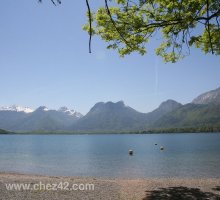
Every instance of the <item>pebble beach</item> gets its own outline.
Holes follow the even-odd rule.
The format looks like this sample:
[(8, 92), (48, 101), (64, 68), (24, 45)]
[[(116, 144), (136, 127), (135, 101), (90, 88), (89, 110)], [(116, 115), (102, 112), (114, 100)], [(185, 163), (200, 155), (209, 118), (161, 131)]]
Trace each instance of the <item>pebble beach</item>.
[[(169, 178), (130, 179), (118, 178), (110, 179), (90, 177), (86, 178), (82, 177), (63, 177), (32, 175), (13, 173), (0, 173), (0, 200), (41, 200), (43, 199), (48, 200), (88, 200), (127, 200), (151, 200), (156, 199), (167, 200), (196, 199), (203, 200), (207, 199), (220, 200), (220, 179), (213, 178), (209, 179)], [(54, 190), (39, 189), (37, 190), (22, 190), (18, 191), (14, 189), (9, 191), (6, 187), (7, 184), (30, 184), (31, 186), (40, 182), (43, 184), (57, 184), (62, 182), (66, 182), (70, 185), (77, 184), (94, 184), (94, 190), (75, 190), (70, 191), (60, 189)]]

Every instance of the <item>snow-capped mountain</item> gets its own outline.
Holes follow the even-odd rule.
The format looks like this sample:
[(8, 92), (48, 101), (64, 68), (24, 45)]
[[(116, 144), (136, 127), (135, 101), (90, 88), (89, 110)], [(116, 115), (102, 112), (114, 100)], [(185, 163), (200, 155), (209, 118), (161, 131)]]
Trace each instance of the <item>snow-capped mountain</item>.
[(71, 116), (76, 116), (74, 117), (81, 118), (83, 115), (82, 114), (74, 110), (71, 110), (64, 106), (62, 107), (61, 107), (56, 111), (60, 112), (65, 113)]
[(28, 107), (25, 107), (14, 105), (10, 106), (4, 106), (0, 107), (0, 111), (10, 111), (21, 112), (28, 113), (32, 113), (34, 110)]
[(16, 106), (3, 106), (5, 107), (0, 107), (0, 128), (1, 128), (14, 131), (15, 130), (33, 131), (31, 130), (68, 130), (70, 126), (71, 126), (79, 119), (83, 116), (82, 114), (74, 110), (71, 110), (66, 107), (61, 107), (61, 108), (57, 110), (53, 109), (50, 109), (44, 106), (41, 106), (34, 110), (30, 108), (26, 107)]
[(80, 118), (83, 116), (81, 113), (76, 111), (72, 109), (72, 110), (64, 106), (59, 108), (58, 110), (52, 109), (50, 109), (45, 106), (41, 106), (39, 107), (35, 110), (28, 107), (24, 107), (15, 105), (10, 105), (12, 106), (2, 106), (0, 107), (0, 111), (9, 111), (18, 112), (31, 113), (35, 111), (56, 111), (64, 113), (68, 115)]
[(45, 106), (41, 106), (39, 107), (34, 111), (45, 111), (46, 112), (50, 110), (51, 109), (49, 109)]
[(125, 105), (123, 101), (115, 102), (117, 103), (109, 102), (100, 102), (95, 104), (85, 116), (74, 110), (63, 106), (57, 110), (53, 109), (49, 109), (45, 106), (41, 106), (35, 110), (33, 110), (27, 107), (16, 106), (0, 107), (0, 129), (12, 131), (56, 131), (60, 130), (67, 131), (124, 131), (166, 128), (204, 127), (220, 127), (220, 88), (216, 89), (202, 94), (192, 101), (194, 102), (183, 105), (173, 100), (168, 100), (164, 102), (155, 110), (149, 113), (141, 113), (130, 107)]

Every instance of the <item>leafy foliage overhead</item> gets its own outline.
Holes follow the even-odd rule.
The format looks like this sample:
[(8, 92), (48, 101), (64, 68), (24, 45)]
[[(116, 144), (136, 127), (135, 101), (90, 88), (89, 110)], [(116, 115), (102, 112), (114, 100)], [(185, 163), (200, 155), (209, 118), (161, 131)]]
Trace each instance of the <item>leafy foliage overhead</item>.
[[(95, 34), (108, 43), (107, 49), (116, 49), (121, 56), (129, 54), (133, 52), (137, 52), (143, 55), (147, 52), (147, 44), (154, 35), (158, 34), (161, 38), (161, 42), (158, 48), (155, 49), (156, 54), (163, 57), (165, 62), (175, 62), (182, 58), (190, 53), (190, 47), (193, 46), (200, 49), (205, 53), (211, 53), (216, 55), (220, 55), (220, 23), (219, 19), (220, 15), (220, 0), (103, 0), (103, 7), (98, 8), (95, 12), (91, 12), (89, 2), (89, 0), (85, 0), (88, 10), (88, 23), (84, 25), (83, 29), (88, 32), (90, 36), (89, 45), (90, 53), (91, 51), (91, 36)], [(54, 5), (61, 4), (61, 0), (50, 0)], [(112, 6), (109, 6), (109, 1)]]
[[(159, 36), (161, 36), (161, 44), (156, 50), (156, 54), (162, 56), (165, 62), (175, 62), (189, 53), (190, 47), (194, 46), (201, 49), (204, 53), (220, 54), (220, 27), (219, 29), (220, 4), (220, 0), (132, 0), (119, 0), (111, 1), (111, 6), (108, 5), (108, 0), (104, 0), (104, 7), (100, 7), (97, 11), (92, 13), (92, 16), (88, 15), (88, 19), (93, 21), (93, 25), (92, 34), (98, 35), (109, 44), (106, 48), (116, 49), (121, 56), (123, 56), (132, 52), (138, 52), (142, 55), (146, 53), (147, 49), (146, 45), (155, 34), (159, 32)], [(90, 28), (89, 23), (84, 26), (84, 29), (90, 33)]]

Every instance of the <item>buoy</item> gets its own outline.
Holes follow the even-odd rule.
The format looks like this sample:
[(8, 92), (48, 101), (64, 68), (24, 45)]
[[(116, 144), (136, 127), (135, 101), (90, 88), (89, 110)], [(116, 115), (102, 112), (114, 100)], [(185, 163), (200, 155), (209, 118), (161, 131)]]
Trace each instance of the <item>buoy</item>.
[(164, 150), (164, 147), (162, 146), (161, 145), (160, 150)]
[(133, 155), (133, 150), (129, 150), (129, 155)]
[(154, 144), (157, 145), (157, 143)]

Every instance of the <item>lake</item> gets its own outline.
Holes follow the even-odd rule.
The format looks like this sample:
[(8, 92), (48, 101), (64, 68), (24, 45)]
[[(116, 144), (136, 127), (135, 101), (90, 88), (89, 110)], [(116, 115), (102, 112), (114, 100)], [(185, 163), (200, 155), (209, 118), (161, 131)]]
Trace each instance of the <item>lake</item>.
[[(220, 178), (220, 133), (206, 133), (187, 134), (184, 133), (180, 134), (127, 134), (87, 135), (0, 135), (0, 171), (60, 176), (82, 176), (105, 177), (139, 178), (156, 177), (193, 177), (198, 178), (203, 177), (216, 178)], [(134, 150), (134, 155), (129, 157), (128, 153), (129, 149)], [(160, 151), (160, 146), (164, 146), (164, 150)]]

